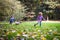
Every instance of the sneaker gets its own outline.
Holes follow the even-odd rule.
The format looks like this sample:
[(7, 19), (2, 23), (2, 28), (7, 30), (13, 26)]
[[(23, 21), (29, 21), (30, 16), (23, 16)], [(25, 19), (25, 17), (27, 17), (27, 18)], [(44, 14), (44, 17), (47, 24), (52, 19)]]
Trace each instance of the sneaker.
[(36, 26), (35, 23), (34, 26)]

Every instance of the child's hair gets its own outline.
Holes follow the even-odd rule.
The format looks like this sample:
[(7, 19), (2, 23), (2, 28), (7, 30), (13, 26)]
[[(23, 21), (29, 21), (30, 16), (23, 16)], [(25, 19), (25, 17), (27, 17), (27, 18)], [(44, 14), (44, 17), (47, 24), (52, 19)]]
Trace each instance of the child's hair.
[(39, 12), (39, 15), (43, 15), (43, 13), (41, 12)]

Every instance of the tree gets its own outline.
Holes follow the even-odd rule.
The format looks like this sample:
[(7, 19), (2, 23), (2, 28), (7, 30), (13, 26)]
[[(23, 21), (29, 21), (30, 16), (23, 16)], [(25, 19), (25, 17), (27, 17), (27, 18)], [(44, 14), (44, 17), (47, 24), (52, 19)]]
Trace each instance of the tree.
[[(55, 12), (55, 8), (60, 5), (60, 0), (18, 0), (20, 1), (26, 5), (29, 9), (26, 11), (34, 11), (36, 14), (37, 16), (39, 11), (45, 12), (44, 13), (44, 15), (48, 15), (47, 18), (48, 16), (47, 20), (49, 18), (50, 19), (54, 19), (55, 17), (54, 18)], [(56, 12), (56, 14), (57, 14), (57, 13)]]
[[(17, 19), (21, 18), (25, 15), (25, 9), (23, 8), (25, 8), (23, 4), (20, 3), (22, 2), (15, 0), (0, 0), (0, 16), (1, 20), (4, 20), (6, 17), (7, 19), (12, 15), (14, 15), (16, 19)], [(21, 16), (22, 14), (23, 16)]]
[[(59, 11), (56, 9), (59, 9), (60, 11), (60, 8), (56, 8), (59, 6), (60, 6), (59, 2), (58, 4), (59, 1), (50, 1), (52, 2), (46, 1), (48, 2), (43, 2), (48, 5), (50, 5), (46, 8), (49, 10), (46, 10), (47, 15), (48, 13), (49, 19), (56, 19), (60, 18), (55, 16), (59, 16), (58, 13), (60, 13), (60, 12), (56, 12)], [(56, 10), (57, 10), (58, 11), (56, 11)]]

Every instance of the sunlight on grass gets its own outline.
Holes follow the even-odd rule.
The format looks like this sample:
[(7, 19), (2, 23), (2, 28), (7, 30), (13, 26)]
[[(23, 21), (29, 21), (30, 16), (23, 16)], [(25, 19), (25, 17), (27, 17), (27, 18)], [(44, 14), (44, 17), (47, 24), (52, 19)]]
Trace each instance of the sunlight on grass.
[[(34, 24), (38, 22), (35, 21), (31, 21), (27, 22), (22, 22), (22, 23), (18, 25), (12, 24), (7, 23), (9, 22), (6, 22), (2, 23), (4, 22), (0, 23), (0, 25), (3, 27), (0, 27), (0, 36), (5, 35), (9, 37), (7, 38), (11, 38), (14, 37), (15, 39), (18, 34), (20, 37), (25, 39), (25, 37), (29, 37), (26, 39), (31, 40), (36, 40), (34, 39), (38, 40), (42, 38), (39, 38), (43, 35), (42, 39), (43, 38), (45, 38), (47, 40), (48, 39), (51, 40), (58, 35), (59, 36), (60, 34), (59, 35), (60, 31), (60, 23), (56, 23), (52, 22), (53, 23), (49, 22), (51, 23), (47, 22), (42, 22), (42, 26), (41, 27), (38, 25), (34, 26)], [(57, 38), (59, 39), (60, 37)], [(50, 38), (51, 39), (49, 39), (49, 38)]]

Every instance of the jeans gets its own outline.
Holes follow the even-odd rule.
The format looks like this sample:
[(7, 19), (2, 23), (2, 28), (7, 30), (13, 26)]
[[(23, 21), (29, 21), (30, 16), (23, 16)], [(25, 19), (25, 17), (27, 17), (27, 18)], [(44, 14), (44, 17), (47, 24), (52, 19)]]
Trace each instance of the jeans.
[(40, 26), (41, 26), (41, 22), (43, 21), (37, 21), (39, 22), (33, 25), (36, 26), (38, 24)]
[(41, 26), (41, 21), (38, 22), (39, 26)]

